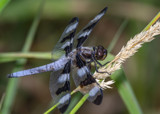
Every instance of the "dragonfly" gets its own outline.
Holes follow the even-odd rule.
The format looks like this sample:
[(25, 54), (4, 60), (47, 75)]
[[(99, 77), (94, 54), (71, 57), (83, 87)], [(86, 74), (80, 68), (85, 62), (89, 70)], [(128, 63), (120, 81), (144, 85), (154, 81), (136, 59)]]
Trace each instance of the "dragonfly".
[[(75, 34), (79, 21), (80, 20), (76, 17), (72, 18), (62, 34), (58, 42), (52, 52), (52, 55), (57, 53), (60, 52), (64, 54), (57, 60), (45, 65), (25, 70), (12, 73), (7, 75), (9, 79), (10, 78), (15, 78), (25, 76), (32, 75), (44, 72), (48, 72), (51, 71), (49, 86), (49, 88), (51, 95), (54, 100), (55, 103), (59, 103), (58, 108), (62, 114), (63, 113), (64, 113), (68, 107), (70, 103), (71, 98), (70, 89), (70, 76), (71, 74), (76, 86), (80, 88), (82, 90), (80, 91), (84, 96), (87, 92), (89, 95), (88, 100), (93, 103), (97, 105), (101, 104), (103, 98), (103, 94), (102, 89), (96, 80), (93, 76), (91, 72), (91, 63), (94, 63), (95, 69), (98, 73), (99, 72), (97, 68), (98, 65), (102, 67), (103, 66), (107, 64), (108, 62), (102, 65), (98, 60), (104, 60), (107, 56), (107, 51), (103, 46), (99, 45), (100, 46), (87, 47), (83, 46), (84, 42), (85, 42), (95, 26), (104, 15), (106, 12), (108, 8), (106, 7), (98, 13), (78, 34)], [(105, 72), (101, 72), (99, 73), (103, 73)]]

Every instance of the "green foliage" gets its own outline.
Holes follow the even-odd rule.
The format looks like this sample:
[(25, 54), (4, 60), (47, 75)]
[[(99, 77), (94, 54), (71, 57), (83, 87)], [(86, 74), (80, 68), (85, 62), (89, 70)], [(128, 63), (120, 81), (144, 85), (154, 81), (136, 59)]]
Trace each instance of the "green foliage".
[(0, 14), (2, 11), (7, 5), (10, 1), (11, 0), (1, 0), (0, 3)]
[[(39, 4), (39, 1), (34, 2), (32, 1), (16, 1), (9, 5), (8, 9), (3, 9), (6, 7), (10, 0), (0, 0), (0, 12), (4, 11), (1, 17), (1, 22), (16, 22), (17, 20), (21, 20), (20, 25), (24, 20), (31, 19), (35, 13), (36, 15), (31, 27), (29, 29), (23, 48), (21, 52), (4, 53), (0, 53), (0, 63), (5, 63), (13, 61), (17, 61), (13, 72), (15, 71), (22, 70), (24, 65), (25, 65), (28, 58), (41, 59), (51, 59), (50, 53), (40, 52), (28, 52), (31, 47), (39, 23), (40, 17), (44, 3), (42, 1), (38, 14), (37, 12), (37, 8)], [(137, 80), (132, 86), (136, 85), (135, 91), (139, 90), (138, 94), (138, 102), (137, 100), (131, 87), (129, 82), (126, 78), (133, 74), (132, 73), (128, 75), (122, 70), (120, 70), (116, 72), (110, 77), (115, 81), (115, 85), (127, 109), (129, 113), (134, 114), (141, 114), (142, 110), (138, 103), (139, 100), (141, 103), (143, 98), (147, 102), (148, 97), (145, 92), (143, 94), (141, 90), (145, 91), (145, 89), (140, 89), (137, 84)], [(56, 22), (53, 28), (48, 24), (48, 26), (46, 22), (39, 24), (42, 26), (44, 24), (52, 30), (51, 32), (55, 35), (54, 37), (60, 37), (54, 34), (59, 34), (62, 32), (57, 25), (57, 23), (59, 27), (61, 24), (65, 26), (66, 25), (66, 18), (64, 17), (69, 17), (78, 16), (76, 13), (82, 10), (81, 7), (85, 7), (86, 2), (73, 2), (74, 6), (77, 4), (81, 6), (80, 8), (76, 7), (77, 11), (74, 12), (71, 7), (69, 7), (72, 1), (60, 1), (62, 2), (54, 1), (48, 1), (44, 9), (44, 16), (43, 18), (47, 20), (47, 22), (54, 18), (55, 22), (57, 18), (62, 20)], [(9, 80), (6, 88), (5, 97), (1, 99), (1, 109), (0, 113), (5, 114), (9, 114), (12, 110), (11, 108), (13, 104), (17, 90), (19, 79), (6, 79)], [(72, 100), (69, 107), (65, 113), (77, 113), (78, 109), (82, 107), (88, 97), (88, 94), (82, 97), (81, 93), (74, 93)], [(121, 36), (125, 28), (127, 23), (132, 24), (127, 18), (128, 22), (125, 20), (115, 35), (115, 36), (110, 44), (109, 49), (110, 51), (116, 46), (118, 38)], [(115, 14), (114, 15), (115, 11), (123, 11), (121, 6), (124, 2), (120, 5), (114, 1), (109, 3), (116, 7), (111, 7), (108, 9), (112, 12), (106, 15), (109, 17), (111, 15), (122, 18), (123, 14)], [(50, 32), (46, 32), (50, 29), (45, 30), (45, 29), (38, 30), (39, 34), (43, 31), (45, 31), (45, 34), (41, 34), (43, 38), (40, 39), (40, 40), (42, 48), (46, 47), (46, 48), (56, 42), (51, 40), (51, 44), (45, 43), (48, 45), (44, 46), (46, 39), (53, 39), (53, 36), (46, 36)], [(93, 2), (92, 5), (96, 3), (96, 8), (95, 6), (94, 13), (97, 9), (101, 9), (107, 3), (103, 2), (104, 3), (97, 2)], [(160, 16), (159, 12), (156, 17), (152, 20), (144, 30), (147, 30)], [(150, 88), (154, 93), (152, 97), (154, 97), (156, 91), (155, 87), (159, 84), (151, 84)], [(46, 114), (50, 112), (57, 107), (58, 103), (44, 113)], [(113, 59), (113, 55), (109, 54), (107, 61)], [(142, 78), (142, 73), (138, 78), (141, 81), (147, 77)], [(87, 12), (88, 14), (88, 8), (84, 10), (81, 15)], [(140, 104), (145, 108), (142, 109), (147, 109), (150, 105), (145, 107), (143, 104), (144, 102)], [(115, 25), (115, 23), (108, 26), (109, 29), (115, 29), (110, 26)], [(140, 19), (140, 24), (145, 25), (146, 24), (141, 22), (144, 19)], [(145, 55), (140, 54), (141, 58), (143, 59)], [(144, 61), (146, 67), (150, 65)], [(132, 6), (136, 4), (129, 3), (127, 4)], [(139, 73), (145, 70), (144, 66)], [(130, 14), (126, 14), (126, 17), (132, 16)], [(142, 84), (143, 87), (147, 86), (148, 83), (143, 85), (143, 82)], [(137, 17), (132, 14), (133, 18), (137, 19)], [(57, 54), (54, 58), (55, 59), (59, 58)], [(32, 50), (36, 50), (34, 44)], [(131, 27), (130, 31), (135, 32)], [(12, 41), (6, 37), (5, 36), (6, 40)], [(108, 42), (108, 39), (105, 39), (104, 42)], [(117, 6), (121, 7), (117, 10), (116, 10)], [(141, 4), (143, 8), (146, 5)], [(155, 81), (156, 81), (160, 78), (157, 77)], [(152, 12), (148, 12), (150, 16)], [(71, 10), (74, 13), (70, 14)], [(65, 22), (61, 23), (63, 19)], [(149, 104), (152, 102), (148, 100)], [(111, 19), (108, 21), (112, 22)], [(106, 25), (103, 27), (107, 28)], [(116, 20), (117, 24), (119, 22)], [(39, 39), (35, 39), (38, 41)], [(154, 69), (158, 68), (158, 66)], [(136, 22), (136, 20), (133, 21)], [(12, 37), (15, 38), (15, 36)], [(18, 40), (15, 41), (18, 42)], [(157, 12), (156, 8), (155, 9)]]
[[(3, 114), (8, 114), (10, 113), (10, 109), (13, 104), (13, 102), (15, 98), (17, 88), (19, 79), (9, 79), (8, 85), (6, 90), (6, 94), (4, 100), (4, 104), (2, 105), (2, 109), (0, 113)], [(40, 17), (42, 10), (44, 1), (43, 0), (40, 6), (39, 11), (36, 16), (31, 27), (27, 37), (26, 38), (25, 44), (24, 45), (22, 49), (22, 52), (27, 52), (29, 51), (32, 44), (35, 33), (39, 23)], [(26, 59), (20, 59), (16, 61), (16, 64), (14, 70), (13, 68), (13, 72), (20, 70), (22, 70), (24, 65), (26, 64)]]

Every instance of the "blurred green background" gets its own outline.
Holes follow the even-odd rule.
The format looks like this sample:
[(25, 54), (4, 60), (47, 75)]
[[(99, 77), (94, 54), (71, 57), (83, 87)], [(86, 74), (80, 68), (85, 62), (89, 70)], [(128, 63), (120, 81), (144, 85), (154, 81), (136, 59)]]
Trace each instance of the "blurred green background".
[[(108, 6), (108, 10), (106, 14), (98, 24), (97, 24), (89, 38), (84, 45), (94, 46), (100, 44), (107, 48), (118, 29), (124, 20), (128, 20), (127, 26), (122, 33), (117, 43), (111, 53), (116, 55), (131, 37), (142, 31), (145, 27), (160, 10), (160, 0), (87, 0), (67, 0), (69, 1), (61, 0), (46, 0), (41, 19), (30, 51), (43, 52), (51, 52), (58, 39), (72, 17), (79, 17), (79, 22), (78, 31), (84, 26), (102, 9), (106, 6)], [(160, 112), (160, 64), (160, 40), (159, 37), (151, 42), (143, 45), (143, 46), (134, 56), (127, 60), (123, 66), (126, 75), (131, 85), (139, 103), (142, 109), (145, 114), (159, 114)], [(33, 19), (37, 12), (41, 0), (11, 0), (0, 14), (0, 52), (20, 52), (24, 44), (25, 39), (33, 20)], [(50, 95), (48, 86), (49, 84), (49, 73), (38, 74), (38, 75), (20, 78), (18, 87), (11, 111), (12, 114), (38, 114), (42, 113), (48, 109), (52, 100)], [(104, 98), (101, 105), (97, 106), (87, 101), (80, 109), (77, 113), (80, 114), (127, 114), (128, 112), (115, 87), (112, 89), (108, 89), (104, 91)], [(0, 99), (2, 99), (5, 94), (7, 83), (9, 79), (5, 76), (13, 70), (15, 62), (6, 62), (4, 63), (0, 63)], [(33, 59), (28, 59), (25, 69), (43, 65), (51, 62), (51, 60)], [(59, 113), (59, 111), (55, 109), (54, 114)], [(72, 88), (74, 88), (74, 84)]]

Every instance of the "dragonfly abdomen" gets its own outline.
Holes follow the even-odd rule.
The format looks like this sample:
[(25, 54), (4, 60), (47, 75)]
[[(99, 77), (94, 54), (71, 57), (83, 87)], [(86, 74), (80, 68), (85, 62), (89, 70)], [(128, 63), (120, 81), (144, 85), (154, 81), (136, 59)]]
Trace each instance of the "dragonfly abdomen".
[(68, 60), (67, 58), (63, 58), (61, 59), (60, 59), (56, 61), (49, 64), (44, 65), (39, 67), (37, 67), (30, 69), (25, 70), (12, 73), (7, 75), (7, 77), (11, 78), (15, 78), (25, 76), (32, 75), (44, 72), (52, 71), (56, 71), (62, 69), (63, 69), (63, 68), (65, 64)]

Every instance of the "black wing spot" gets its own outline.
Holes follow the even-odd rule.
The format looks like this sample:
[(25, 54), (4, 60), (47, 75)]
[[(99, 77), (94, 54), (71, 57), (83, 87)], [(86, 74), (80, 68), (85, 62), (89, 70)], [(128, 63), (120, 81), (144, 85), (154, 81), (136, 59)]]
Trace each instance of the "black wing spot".
[(73, 45), (71, 42), (70, 46), (66, 46), (64, 49), (65, 53), (66, 51), (65, 55), (68, 56), (68, 54), (72, 51), (72, 47)]
[(102, 103), (103, 96), (102, 95), (98, 95), (97, 97), (93, 102), (94, 104), (99, 105)]
[(58, 95), (62, 93), (63, 92), (70, 91), (70, 82), (68, 81), (66, 81), (63, 87), (59, 88), (56, 92), (56, 95)]
[(71, 60), (69, 60), (64, 67), (63, 72), (62, 70), (62, 74), (70, 73), (71, 68), (70, 70), (71, 62)]
[(80, 47), (87, 38), (89, 36), (84, 36), (86, 37), (82, 37), (76, 40), (78, 40), (78, 42), (77, 47), (76, 48)]
[(96, 22), (87, 27), (83, 30), (83, 32), (87, 30), (89, 30), (93, 28), (94, 28), (94, 27), (97, 23), (99, 21), (96, 21)]
[(76, 30), (75, 30), (61, 40), (60, 43), (62, 43), (66, 41), (68, 38), (70, 40), (74, 37)]
[(94, 104), (99, 105), (102, 103), (103, 95), (103, 93), (101, 89), (100, 90), (101, 94), (97, 96), (97, 97), (93, 102)]
[(69, 103), (68, 103), (60, 108), (59, 109), (61, 113), (64, 113), (67, 109), (70, 103), (70, 100)]
[(84, 81), (80, 82), (80, 85), (81, 87), (86, 86), (90, 84), (95, 83), (97, 81), (89, 74), (87, 74), (87, 77)]
[(101, 10), (99, 14), (103, 13), (107, 13), (106, 12), (108, 8), (109, 7), (105, 7), (102, 11)]
[[(57, 96), (58, 95), (63, 92), (66, 91), (70, 91), (70, 82), (68, 81), (66, 81), (63, 87), (59, 88), (56, 92)], [(69, 75), (70, 72), (71, 60), (66, 63), (62, 72), (62, 74), (67, 74), (68, 73)]]
[(78, 22), (79, 21), (78, 17), (74, 17), (74, 19), (73, 17), (69, 23), (70, 24), (76, 21)]
[(77, 54), (76, 57), (76, 64), (78, 68), (81, 68), (86, 65), (86, 62), (81, 59), (80, 54)]

